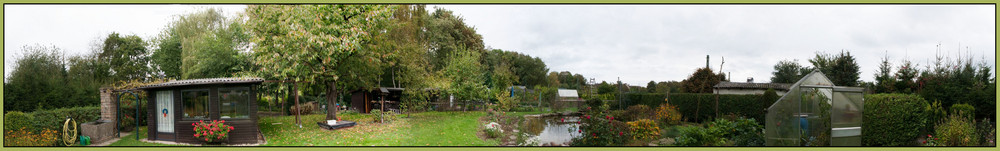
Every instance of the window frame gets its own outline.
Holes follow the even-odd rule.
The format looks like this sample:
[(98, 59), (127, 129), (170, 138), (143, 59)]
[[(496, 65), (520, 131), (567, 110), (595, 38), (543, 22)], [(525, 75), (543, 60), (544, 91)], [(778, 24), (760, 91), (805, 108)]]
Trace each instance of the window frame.
[[(211, 110), (213, 106), (212, 105), (212, 100), (211, 96), (212, 90), (207, 88), (200, 88), (196, 89), (186, 89), (179, 91), (181, 92), (180, 99), (182, 115), (181, 116), (181, 120), (207, 120), (212, 119), (212, 115)], [(187, 105), (185, 105), (187, 100), (185, 100), (185, 93), (188, 92), (196, 92), (199, 91), (204, 91), (206, 95), (206, 99), (205, 105), (206, 103), (205, 112), (206, 114), (204, 118), (187, 117), (185, 108), (186, 109)]]
[[(253, 102), (250, 100), (252, 96), (252, 92), (250, 88), (251, 87), (241, 86), (233, 86), (231, 87), (219, 87), (217, 90), (218, 97), (217, 95), (219, 102), (218, 108), (219, 112), (219, 119), (251, 119), (251, 107), (250, 103)], [(224, 117), (222, 109), (225, 105), (223, 105), (223, 98), (224, 94), (221, 92), (226, 91), (239, 91), (241, 90), (245, 90), (246, 92), (246, 96), (244, 100), (241, 101), (245, 104), (246, 112), (246, 117)], [(233, 107), (237, 110), (239, 108)]]

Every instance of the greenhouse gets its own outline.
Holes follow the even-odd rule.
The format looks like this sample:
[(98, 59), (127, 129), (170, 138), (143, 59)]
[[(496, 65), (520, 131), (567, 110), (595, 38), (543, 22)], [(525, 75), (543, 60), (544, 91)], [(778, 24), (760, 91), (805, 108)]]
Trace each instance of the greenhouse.
[(815, 70), (801, 79), (790, 87), (788, 92), (767, 109), (765, 133), (767, 146), (861, 146), (861, 133), (863, 105), (863, 88), (835, 86), (822, 72)]

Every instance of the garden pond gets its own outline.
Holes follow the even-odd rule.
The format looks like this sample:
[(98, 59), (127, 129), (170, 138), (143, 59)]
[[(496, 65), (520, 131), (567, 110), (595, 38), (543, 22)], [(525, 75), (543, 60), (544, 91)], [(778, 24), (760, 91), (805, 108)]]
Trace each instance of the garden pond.
[(579, 118), (578, 116), (555, 115), (553, 116), (527, 116), (519, 126), (520, 131), (526, 134), (527, 138), (524, 140), (526, 144), (534, 144), (544, 146), (560, 146), (569, 145), (572, 139), (581, 135), (577, 129)]

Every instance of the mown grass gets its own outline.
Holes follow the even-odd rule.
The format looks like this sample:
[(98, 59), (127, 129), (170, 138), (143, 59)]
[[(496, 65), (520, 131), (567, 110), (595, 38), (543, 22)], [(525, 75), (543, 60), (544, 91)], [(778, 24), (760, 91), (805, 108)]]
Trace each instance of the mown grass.
[[(476, 111), (467, 112), (429, 112), (415, 113), (408, 115), (399, 115), (396, 120), (385, 123), (375, 123), (372, 115), (353, 113), (337, 114), (343, 120), (354, 121), (358, 123), (355, 127), (330, 131), (317, 127), (316, 122), (324, 121), (325, 115), (320, 114), (301, 115), (302, 127), (295, 125), (295, 116), (261, 117), (258, 123), (261, 131), (268, 142), (261, 146), (495, 146), (499, 145), (499, 141), (480, 139), (476, 134), (482, 130), (483, 123), (478, 118), (485, 116), (486, 112)], [(112, 146), (172, 146), (166, 144), (148, 143), (135, 140), (135, 134), (123, 136), (121, 140), (110, 145)], [(137, 134), (146, 134), (146, 128), (141, 126)], [(514, 113), (520, 115), (538, 112)], [(146, 135), (140, 135), (140, 139), (144, 139)]]
[(374, 123), (371, 115), (365, 114), (339, 114), (342, 120), (355, 121), (359, 123), (355, 127), (331, 131), (319, 128), (315, 123), (324, 120), (325, 116), (316, 114), (302, 116), (303, 125), (301, 129), (296, 125), (294, 116), (264, 117), (259, 121), (261, 130), (268, 142), (265, 146), (496, 146), (499, 142), (483, 140), (477, 137), (476, 133), (480, 131), (481, 127), (478, 118), (484, 116), (485, 112), (424, 112), (412, 114), (408, 117), (402, 114), (395, 121), (384, 123)]

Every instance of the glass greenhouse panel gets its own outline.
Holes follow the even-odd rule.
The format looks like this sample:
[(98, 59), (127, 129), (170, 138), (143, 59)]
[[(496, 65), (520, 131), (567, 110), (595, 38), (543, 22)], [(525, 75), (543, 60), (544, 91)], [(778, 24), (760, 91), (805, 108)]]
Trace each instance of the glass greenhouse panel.
[(860, 146), (860, 132), (863, 92), (861, 88), (840, 87), (834, 86), (830, 80), (822, 73), (818, 71), (813, 71), (791, 86), (788, 92), (767, 109), (765, 128), (766, 146)]

